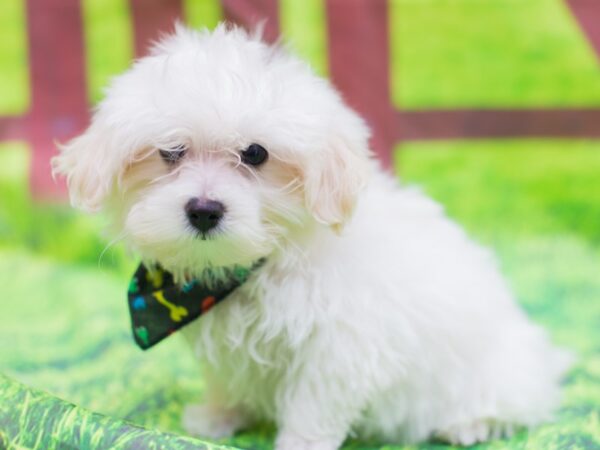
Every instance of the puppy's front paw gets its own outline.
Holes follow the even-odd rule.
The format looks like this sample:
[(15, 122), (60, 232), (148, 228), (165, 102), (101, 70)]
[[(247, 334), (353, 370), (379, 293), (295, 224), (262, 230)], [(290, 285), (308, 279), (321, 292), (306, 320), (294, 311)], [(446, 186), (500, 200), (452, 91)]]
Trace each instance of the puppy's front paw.
[(275, 448), (277, 450), (335, 450), (339, 447), (339, 443), (332, 440), (325, 439), (321, 440), (311, 440), (305, 439), (294, 434), (284, 433), (279, 435), (276, 441)]
[(230, 437), (237, 431), (244, 427), (247, 423), (244, 417), (240, 412), (233, 410), (226, 410), (202, 404), (200, 405), (187, 405), (183, 412), (182, 420), (185, 430), (191, 435), (213, 439), (217, 439)]

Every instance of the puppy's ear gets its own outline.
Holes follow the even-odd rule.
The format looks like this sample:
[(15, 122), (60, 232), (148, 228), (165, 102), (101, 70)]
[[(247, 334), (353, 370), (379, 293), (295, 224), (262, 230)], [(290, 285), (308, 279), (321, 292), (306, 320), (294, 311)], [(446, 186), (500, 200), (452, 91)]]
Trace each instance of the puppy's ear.
[(357, 127), (347, 133), (339, 133), (331, 135), (327, 147), (310, 156), (310, 160), (306, 163), (304, 185), (304, 191), (307, 208), (318, 222), (331, 226), (338, 234), (352, 215), (359, 194), (367, 182), (371, 167), (370, 156), (367, 143), (369, 134), (368, 129), (361, 119), (353, 115), (354, 120), (350, 120), (349, 126), (353, 125)]
[(86, 211), (93, 212), (99, 210), (112, 185), (114, 178), (114, 172), (107, 149), (107, 145), (100, 132), (92, 125), (85, 133), (63, 145), (58, 145), (60, 154), (51, 160), (53, 176), (60, 175), (66, 178), (71, 204)]

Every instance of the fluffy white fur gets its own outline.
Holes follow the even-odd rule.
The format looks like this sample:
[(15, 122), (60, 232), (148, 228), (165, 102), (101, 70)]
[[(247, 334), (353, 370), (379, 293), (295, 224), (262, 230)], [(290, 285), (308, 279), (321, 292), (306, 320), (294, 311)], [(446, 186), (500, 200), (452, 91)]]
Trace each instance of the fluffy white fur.
[[(188, 407), (183, 420), (190, 433), (208, 436), (226, 436), (258, 420), (272, 420), (278, 425), (277, 449), (337, 449), (348, 435), (370, 436), (385, 442), (415, 442), (435, 437), (465, 445), (506, 434), (517, 426), (532, 426), (549, 419), (559, 400), (559, 379), (568, 364), (566, 355), (551, 346), (545, 333), (530, 322), (516, 305), (491, 256), (446, 217), (441, 207), (414, 188), (401, 188), (370, 158), (368, 127), (343, 101), (327, 81), (316, 77), (306, 65), (279, 48), (270, 47), (240, 29), (219, 26), (214, 32), (194, 32), (181, 27), (157, 45), (152, 53), (113, 81), (87, 132), (64, 146), (54, 162), (55, 172), (66, 175), (73, 204), (89, 210), (104, 209), (113, 219), (115, 237), (123, 240), (147, 262), (159, 262), (180, 280), (200, 275), (205, 268), (248, 264), (265, 256), (268, 262), (229, 298), (184, 330), (206, 371), (206, 397), (203, 405)], [(228, 208), (223, 221), (207, 240), (199, 239), (188, 224), (183, 207), (192, 196), (218, 200)], [(259, 143), (269, 151), (269, 160), (257, 169), (242, 164), (239, 153), (251, 143)], [(157, 151), (179, 145), (189, 149), (182, 161), (172, 167), (161, 160)]]

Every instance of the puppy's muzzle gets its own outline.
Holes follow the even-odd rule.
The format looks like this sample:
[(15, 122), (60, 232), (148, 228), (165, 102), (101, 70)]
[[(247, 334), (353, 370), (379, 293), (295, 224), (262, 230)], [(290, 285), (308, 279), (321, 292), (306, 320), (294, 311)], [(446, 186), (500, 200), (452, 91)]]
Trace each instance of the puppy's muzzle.
[(217, 226), (225, 212), (225, 208), (223, 204), (217, 201), (197, 198), (191, 198), (186, 204), (184, 208), (187, 218), (192, 226), (204, 235), (206, 233)]

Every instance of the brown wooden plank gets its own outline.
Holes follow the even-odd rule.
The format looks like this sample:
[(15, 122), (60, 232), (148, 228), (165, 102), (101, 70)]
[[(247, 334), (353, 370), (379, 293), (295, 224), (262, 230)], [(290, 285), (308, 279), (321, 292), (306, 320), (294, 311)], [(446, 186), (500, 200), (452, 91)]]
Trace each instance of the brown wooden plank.
[(589, 41), (595, 51), (598, 58), (600, 58), (600, 0), (566, 0), (567, 5), (569, 6), (573, 14)]
[(33, 194), (39, 197), (54, 197), (64, 194), (64, 186), (56, 183), (52, 180), (49, 160), (56, 152), (54, 142), (66, 140), (80, 132), (87, 122), (88, 112), (85, 76), (80, 0), (26, 0), (31, 86), (31, 108), (27, 118), (27, 132), (32, 145), (31, 184)]
[(263, 36), (269, 42), (276, 42), (280, 35), (279, 20), (279, 9), (277, 0), (221, 0), (224, 17), (226, 21), (240, 25), (249, 30), (253, 30), (259, 23), (264, 22), (264, 31)]
[(26, 118), (22, 117), (14, 116), (7, 116), (3, 117), (0, 117), (0, 140), (23, 140), (27, 138), (27, 125)]
[[(330, 68), (333, 79), (351, 106), (364, 115), (374, 131), (373, 146), (383, 161), (389, 165), (392, 146), (398, 141), (409, 140), (531, 137), (564, 138), (600, 138), (600, 109), (541, 109), (394, 111), (390, 104), (389, 79), (387, 2), (383, 0), (325, 0), (329, 33)], [(28, 139), (32, 146), (31, 183), (35, 196), (50, 197), (64, 193), (64, 186), (55, 184), (50, 175), (49, 160), (55, 152), (54, 140), (64, 141), (81, 131), (88, 120), (80, 0), (26, 0), (32, 100), (30, 111), (25, 117), (0, 117), (0, 139)], [(150, 41), (158, 37), (161, 31), (170, 31), (175, 19), (182, 16), (181, 0), (130, 0), (134, 22), (136, 55), (143, 55)], [(225, 17), (248, 28), (267, 18), (265, 33), (267, 40), (275, 41), (279, 33), (278, 0), (222, 0)], [(596, 51), (600, 54), (600, 0), (566, 0)]]
[(134, 43), (134, 50), (136, 57), (144, 56), (153, 43), (160, 38), (161, 34), (173, 31), (175, 22), (182, 19), (182, 5), (180, 0), (130, 0), (131, 15), (133, 23)]
[(457, 139), (490, 138), (545, 137), (550, 138), (600, 138), (600, 109), (521, 109), (517, 110), (473, 110), (399, 111), (396, 116), (397, 138), (403, 140)]
[(387, 0), (326, 0), (326, 6), (330, 68), (331, 77), (335, 85), (340, 89), (349, 105), (358, 111), (367, 121), (373, 131), (372, 146), (385, 166), (389, 166), (391, 162), (391, 151), (398, 136), (396, 128), (395, 113), (390, 103), (389, 58), (387, 7)]

